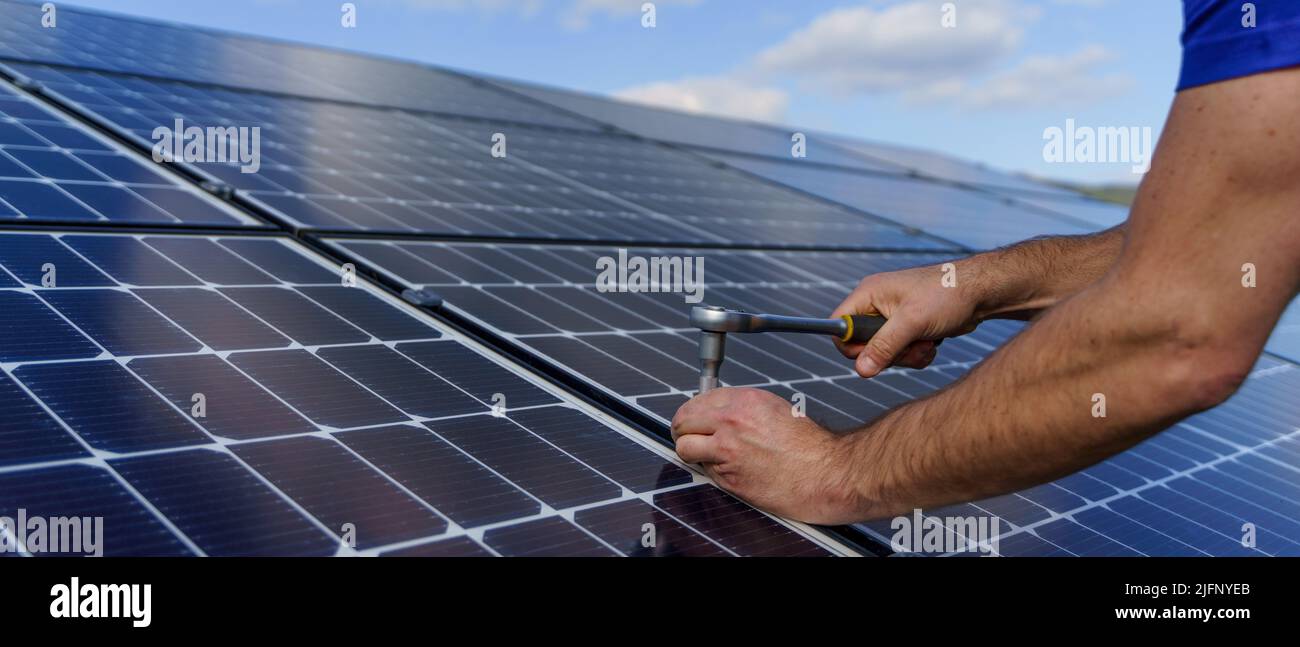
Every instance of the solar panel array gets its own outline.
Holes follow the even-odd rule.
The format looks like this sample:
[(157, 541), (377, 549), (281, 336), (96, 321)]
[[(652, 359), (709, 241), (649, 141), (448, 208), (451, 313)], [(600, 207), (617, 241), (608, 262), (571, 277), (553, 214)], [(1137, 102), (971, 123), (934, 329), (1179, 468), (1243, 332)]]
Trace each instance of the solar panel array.
[[(320, 230), (627, 241), (652, 240), (670, 243), (858, 246), (863, 241), (880, 248), (934, 249), (946, 243), (764, 183), (679, 152), (620, 135), (585, 133), (377, 109), (41, 66), (15, 65), (17, 71), (138, 138), (143, 148), (160, 124), (170, 128), (177, 117), (185, 124), (255, 124), (263, 130), (262, 168), (256, 173), (241, 172), (240, 163), (195, 165), (298, 227)], [(494, 136), (505, 136), (504, 157), (493, 156)]]
[[(828, 555), (827, 547), (744, 505), (694, 476), (663, 449), (625, 433), (570, 398), (507, 365), (364, 283), (344, 287), (341, 270), (273, 238), (95, 234), (0, 233), (0, 263), (8, 279), (0, 291), (5, 333), (0, 339), (0, 420), (0, 510), (11, 518), (19, 507), (36, 517), (103, 516), (106, 554), (303, 555), (443, 551), (451, 546), (498, 554), (623, 554)], [(653, 549), (641, 545), (646, 522), (658, 529)]]
[[(792, 159), (790, 129), (671, 112), (398, 61), (61, 8), (57, 29), (41, 28), (39, 4), (0, 1), (0, 74), (23, 83), (0, 87), (0, 230), (20, 224), (30, 231), (0, 235), (0, 515), (22, 505), (32, 514), (103, 514), (113, 554), (658, 555), (812, 555), (847, 549), (819, 531), (773, 519), (723, 493), (657, 443), (611, 417), (627, 418), (658, 434), (697, 385), (695, 334), (686, 324), (690, 288), (706, 303), (789, 314), (824, 315), (866, 274), (925, 263), (1038, 235), (1084, 233), (1122, 222), (1127, 210), (1027, 179), (937, 154), (807, 132), (807, 158)], [(1236, 398), (1085, 471), (1023, 492), (928, 513), (996, 516), (1002, 523), (1001, 554), (1298, 554), (1300, 443), (1295, 364), (1266, 356)], [(800, 398), (813, 420), (844, 431), (949, 384), (1019, 331), (1019, 323), (989, 322), (971, 335), (946, 341), (933, 367), (859, 380), (826, 340), (795, 336), (730, 336), (722, 381)], [(150, 164), (153, 130), (184, 126), (261, 128), (260, 169), (246, 174), (237, 162)], [(598, 262), (622, 255), (703, 263), (702, 285), (666, 292), (602, 292)], [(357, 288), (340, 286), (340, 262), (376, 271), (387, 289), (426, 288), (444, 297), (447, 325), (410, 308), (363, 278)], [(110, 235), (61, 231), (55, 221), (107, 228), (128, 224), (144, 232)], [(1268, 347), (1297, 360), (1289, 318)], [(891, 534), (886, 524), (860, 526), (880, 550)], [(298, 239), (236, 234), (254, 227), (279, 227)], [(1255, 548), (1240, 546), (1241, 525), (1260, 529)], [(506, 353), (498, 356), (457, 331), (466, 330)], [(221, 233), (176, 234), (193, 227), (222, 227)], [(659, 541), (645, 546), (647, 522)]]

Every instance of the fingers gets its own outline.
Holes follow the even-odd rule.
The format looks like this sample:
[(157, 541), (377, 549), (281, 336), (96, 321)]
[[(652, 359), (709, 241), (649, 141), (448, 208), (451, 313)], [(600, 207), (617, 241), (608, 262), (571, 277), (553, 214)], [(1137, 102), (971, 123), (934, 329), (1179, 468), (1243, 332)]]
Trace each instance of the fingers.
[(731, 395), (729, 389), (718, 389), (708, 393), (691, 398), (679, 408), (671, 422), (670, 430), (672, 437), (676, 442), (682, 435), (694, 434), (710, 435), (714, 431), (705, 413), (710, 409), (716, 408), (726, 401)]
[(712, 436), (696, 434), (688, 434), (676, 439), (676, 452), (681, 459), (688, 463), (714, 463), (719, 462), (716, 440)]
[(903, 352), (923, 334), (923, 324), (902, 316), (896, 316), (885, 323), (857, 357), (854, 368), (858, 374), (865, 378), (873, 377), (895, 362)]

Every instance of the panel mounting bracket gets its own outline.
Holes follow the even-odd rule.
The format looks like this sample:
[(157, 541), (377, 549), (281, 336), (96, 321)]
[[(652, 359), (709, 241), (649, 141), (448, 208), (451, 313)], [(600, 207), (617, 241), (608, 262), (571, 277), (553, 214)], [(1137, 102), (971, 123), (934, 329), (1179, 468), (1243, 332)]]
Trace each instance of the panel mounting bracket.
[(425, 289), (405, 289), (401, 295), (404, 300), (416, 306), (434, 309), (441, 307), (443, 303), (443, 298), (437, 293), (431, 290)]

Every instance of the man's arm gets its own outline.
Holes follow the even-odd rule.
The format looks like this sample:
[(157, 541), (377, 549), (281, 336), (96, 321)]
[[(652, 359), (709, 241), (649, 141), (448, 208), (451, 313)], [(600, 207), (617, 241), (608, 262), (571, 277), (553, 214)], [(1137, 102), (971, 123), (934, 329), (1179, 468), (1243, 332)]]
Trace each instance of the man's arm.
[[(1188, 415), (1223, 402), (1246, 377), (1281, 312), (1300, 287), (1300, 113), (1300, 68), (1239, 79), (1186, 91), (1177, 97), (1152, 168), (1139, 191), (1118, 262), (1104, 277), (1048, 311), (1029, 328), (957, 383), (933, 396), (900, 408), (863, 430), (838, 439), (804, 419), (789, 421), (788, 405), (753, 390), (721, 389), (685, 404), (673, 422), (680, 456), (704, 464), (719, 484), (761, 507), (810, 522), (843, 523), (1003, 493), (1064, 476), (1123, 450)], [(1247, 262), (1256, 267), (1258, 288), (1245, 287), (1241, 279)], [(1093, 418), (1093, 394), (1105, 395), (1107, 417)]]

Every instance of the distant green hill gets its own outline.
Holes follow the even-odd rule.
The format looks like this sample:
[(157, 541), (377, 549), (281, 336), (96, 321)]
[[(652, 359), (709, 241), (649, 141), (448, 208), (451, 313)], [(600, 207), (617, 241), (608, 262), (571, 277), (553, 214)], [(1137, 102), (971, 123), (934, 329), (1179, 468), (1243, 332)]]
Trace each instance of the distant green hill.
[(1108, 185), (1085, 185), (1075, 184), (1054, 180), (1041, 180), (1063, 188), (1077, 191), (1097, 199), (1127, 206), (1131, 206), (1137, 191), (1137, 185), (1112, 184)]

